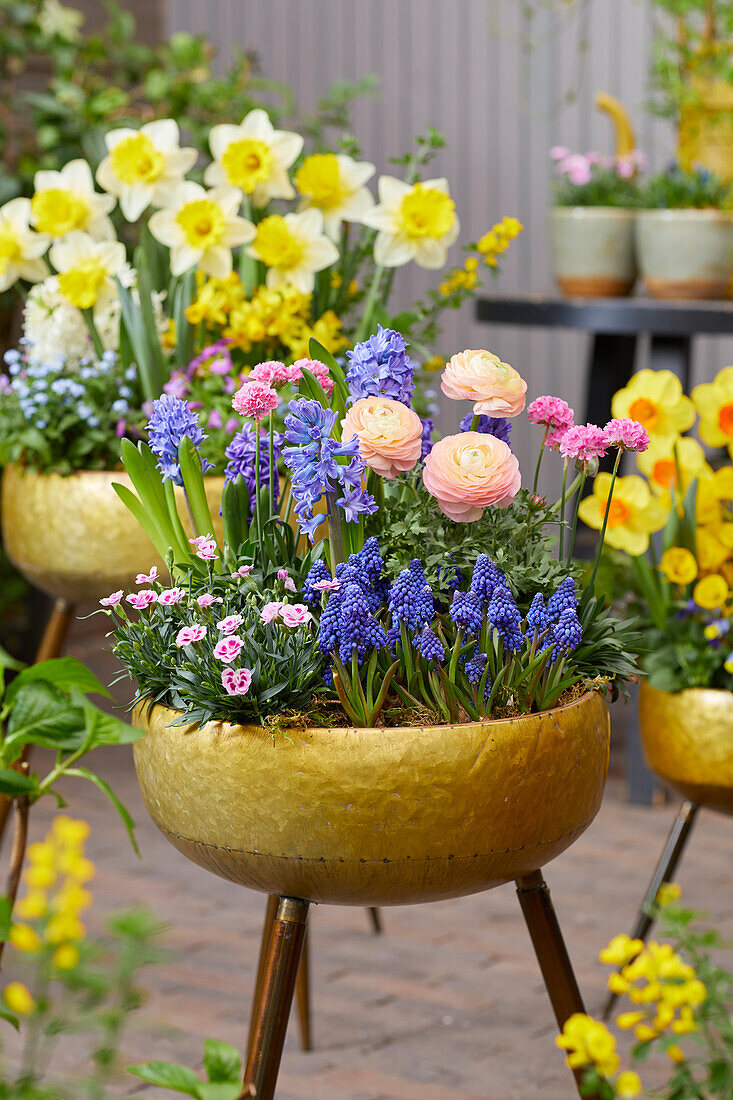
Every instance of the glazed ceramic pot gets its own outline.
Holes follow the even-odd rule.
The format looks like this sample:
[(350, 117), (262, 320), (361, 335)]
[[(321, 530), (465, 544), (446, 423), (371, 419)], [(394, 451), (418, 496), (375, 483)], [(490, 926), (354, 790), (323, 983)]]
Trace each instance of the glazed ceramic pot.
[(589, 692), (566, 707), (510, 719), (433, 727), (292, 729), (276, 736), (259, 726), (211, 722), (203, 726), (180, 724), (181, 714), (162, 706), (137, 708), (134, 721), (147, 732), (133, 747), (141, 793), (152, 819), (169, 841), (191, 860), (226, 879), (265, 893), (343, 905), (388, 905), (431, 901), (479, 892), (533, 872), (563, 852), (592, 822), (601, 804), (609, 753), (609, 714), (603, 698)]
[[(5, 469), (2, 481), (2, 538), (8, 557), (23, 576), (32, 584), (50, 596), (72, 602), (93, 602), (112, 591), (133, 586), (136, 573), (148, 570), (153, 563), (163, 572), (164, 566), (145, 532), (111, 487), (114, 481), (133, 488), (125, 472), (82, 471), (66, 476), (31, 471), (11, 464)], [(223, 478), (209, 478), (206, 482), (210, 508), (221, 537), (219, 510)], [(184, 526), (189, 527), (182, 495), (179, 510)]]
[(642, 745), (648, 766), (666, 783), (695, 803), (733, 815), (733, 693), (720, 690), (696, 688), (674, 693), (659, 691), (643, 681), (640, 692), (639, 713)]
[(656, 209), (639, 211), (636, 220), (636, 248), (640, 271), (647, 291), (652, 297), (666, 299), (716, 299), (725, 297), (733, 271), (733, 213), (711, 209)]
[(634, 211), (611, 207), (553, 207), (550, 212), (550, 244), (553, 273), (561, 293), (573, 297), (615, 297), (629, 295), (636, 278), (636, 263), (634, 253)]

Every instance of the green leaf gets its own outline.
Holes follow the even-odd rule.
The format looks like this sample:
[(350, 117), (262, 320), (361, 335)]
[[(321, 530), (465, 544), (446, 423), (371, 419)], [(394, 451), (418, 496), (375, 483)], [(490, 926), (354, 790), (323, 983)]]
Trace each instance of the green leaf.
[(135, 249), (134, 258), (134, 265), (137, 272), (137, 283), (141, 314), (148, 339), (151, 360), (160, 383), (159, 395), (162, 390), (162, 386), (168, 374), (168, 369), (166, 360), (160, 340), (158, 336), (157, 323), (153, 306), (154, 287), (146, 253), (142, 246)]
[(197, 1094), (198, 1100), (237, 1100), (241, 1095), (242, 1086), (240, 1081), (234, 1082), (210, 1082), (200, 1084)]
[(0, 1018), (8, 1022), (14, 1027), (16, 1031), (20, 1031), (20, 1022), (17, 1016), (11, 1012), (4, 1006), (0, 1002)]
[(27, 776), (12, 769), (0, 768), (0, 793), (12, 798), (21, 795), (32, 795), (38, 789), (38, 779), (36, 775)]
[(24, 743), (31, 743), (55, 749), (76, 748), (83, 742), (83, 716), (79, 708), (70, 705), (69, 700), (57, 689), (45, 681), (37, 680), (22, 687), (17, 696), (8, 723), (8, 730), (4, 745), (5, 750), (10, 745), (18, 746)]
[(188, 1067), (175, 1063), (160, 1061), (152, 1061), (148, 1063), (128, 1066), (126, 1070), (147, 1083), (157, 1087), (170, 1089), (195, 1098), (200, 1097), (199, 1088), (202, 1083), (199, 1077)]
[(234, 554), (239, 550), (240, 546), (249, 539), (249, 517), (250, 497), (243, 475), (238, 474), (235, 480), (225, 482), (222, 498), (222, 511), (224, 542)]
[(159, 528), (149, 513), (143, 506), (138, 497), (125, 486), (118, 483), (113, 483), (112, 487), (122, 502), (146, 532), (160, 557), (164, 558), (168, 551), (167, 539), (163, 537)]
[(113, 715), (108, 714), (88, 703), (83, 706), (89, 751), (100, 745), (109, 745), (130, 744), (140, 739), (144, 734), (144, 730), (136, 728)]
[(204, 1041), (203, 1065), (210, 1082), (239, 1082), (242, 1072), (242, 1060), (239, 1052), (236, 1047), (228, 1043), (210, 1038)]
[(185, 436), (180, 444), (178, 453), (183, 483), (186, 492), (194, 523), (197, 529), (193, 534), (198, 536), (214, 532), (214, 526), (206, 494), (201, 459), (199, 453), (189, 437)]
[(124, 825), (135, 853), (141, 858), (141, 854), (134, 836), (135, 823), (127, 809), (106, 781), (86, 767), (69, 768), (64, 774), (70, 776), (87, 779), (99, 788), (107, 797), (118, 813)]
[(59, 658), (52, 658), (24, 669), (9, 685), (6, 694), (6, 703), (11, 704), (23, 687), (29, 682), (42, 681), (52, 684), (63, 691), (70, 691), (73, 687), (86, 694), (95, 693), (110, 698), (110, 693), (97, 677), (81, 662), (76, 657), (68, 656)]
[(21, 670), (25, 667), (23, 663), (14, 658), (0, 645), (0, 668), (5, 669), (9, 669), (15, 671)]
[(349, 393), (345, 378), (345, 374), (333, 355), (320, 343), (315, 338), (311, 337), (309, 344), (309, 353), (310, 357), (324, 363), (329, 369), (330, 376), (339, 390), (342, 398), (345, 403), (348, 399)]
[(185, 370), (193, 356), (194, 329), (186, 317), (186, 310), (192, 301), (195, 285), (195, 275), (193, 271), (188, 271), (176, 288), (174, 300), (173, 316), (176, 336), (176, 355), (179, 368)]

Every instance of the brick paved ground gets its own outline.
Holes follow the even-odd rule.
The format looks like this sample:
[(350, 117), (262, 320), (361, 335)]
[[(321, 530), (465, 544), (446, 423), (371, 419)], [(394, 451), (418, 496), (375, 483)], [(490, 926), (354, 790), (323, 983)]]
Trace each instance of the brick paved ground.
[[(362, 909), (317, 908), (311, 913), (314, 1052), (301, 1053), (294, 1025), (287, 1040), (278, 1100), (523, 1100), (537, 1094), (545, 1100), (567, 1100), (575, 1094), (560, 1054), (553, 1048), (554, 1023), (511, 885), (486, 894), (451, 902), (384, 911), (385, 935), (374, 937)], [(103, 750), (96, 763), (134, 813), (144, 858), (140, 863), (132, 853), (114, 815), (95, 789), (69, 786), (71, 809), (92, 823), (90, 854), (98, 866), (93, 924), (100, 925), (106, 912), (134, 903), (149, 904), (170, 926), (169, 941), (177, 960), (148, 973), (150, 999), (124, 1050), (129, 1059), (170, 1058), (196, 1066), (206, 1034), (243, 1043), (265, 899), (233, 886), (184, 860), (156, 831), (141, 806), (128, 751)], [(612, 779), (600, 816), (581, 840), (547, 869), (547, 877), (588, 1007), (596, 1008), (603, 995), (604, 970), (595, 962), (598, 951), (615, 932), (627, 929), (675, 811), (673, 806), (649, 808), (626, 805), (620, 781)], [(728, 935), (733, 935), (733, 870), (730, 859), (733, 821), (704, 812), (678, 879), (691, 906), (707, 909)], [(42, 833), (54, 810), (50, 804), (36, 808), (33, 832)], [(120, 1086), (120, 1095), (171, 1096), (129, 1082)], [(73, 651), (91, 650), (88, 633), (77, 635)], [(61, 1067), (73, 1074), (79, 1055), (70, 1051)]]

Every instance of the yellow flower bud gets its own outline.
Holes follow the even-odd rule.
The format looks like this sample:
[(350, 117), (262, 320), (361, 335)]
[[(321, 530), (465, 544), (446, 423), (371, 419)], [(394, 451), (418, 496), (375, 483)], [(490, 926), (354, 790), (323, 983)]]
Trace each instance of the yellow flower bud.
[(628, 992), (630, 987), (629, 983), (621, 974), (613, 973), (608, 977), (608, 988), (610, 992), (620, 995), (622, 995)]
[(620, 934), (612, 938), (607, 946), (599, 953), (599, 961), (605, 964), (620, 967), (625, 966), (643, 950), (643, 941), (639, 939), (632, 939), (626, 934)]
[(10, 1010), (18, 1015), (28, 1015), (32, 1013), (36, 1007), (36, 1003), (30, 992), (23, 983), (17, 981), (9, 983), (4, 990), (3, 997)]
[(451, 290), (450, 286), (448, 282), (443, 282), (438, 286), (439, 293), (443, 296), (447, 296), (450, 294)]
[(642, 1011), (621, 1013), (616, 1019), (617, 1026), (623, 1030), (629, 1030), (635, 1027), (646, 1018), (646, 1013)]
[(662, 556), (659, 568), (669, 582), (680, 585), (686, 585), (694, 581), (698, 574), (697, 562), (693, 554), (687, 549), (683, 547), (669, 547)]
[(54, 885), (56, 878), (55, 872), (49, 867), (39, 864), (31, 864), (26, 870), (23, 877), (26, 884), (32, 888), (42, 889), (46, 889)]
[(42, 890), (33, 890), (17, 901), (14, 912), (20, 918), (27, 920), (33, 920), (42, 918), (46, 914), (48, 905), (46, 895)]
[(32, 953), (40, 951), (43, 945), (43, 941), (39, 935), (31, 926), (24, 924), (12, 924), (10, 932), (9, 941), (13, 947), (20, 951), (25, 952)]
[(64, 970), (71, 970), (78, 964), (80, 955), (78, 949), (75, 944), (67, 943), (58, 947), (53, 954), (52, 959), (54, 965), (57, 969)]
[(52, 823), (51, 834), (59, 841), (65, 844), (74, 846), (83, 845), (89, 836), (90, 830), (88, 823), (82, 820), (76, 820), (64, 814), (57, 816)]
[(641, 1042), (648, 1042), (657, 1038), (658, 1034), (656, 1030), (647, 1024), (639, 1024), (634, 1030), (636, 1038)]
[(659, 906), (665, 906), (680, 899), (682, 892), (681, 887), (675, 883), (663, 883), (659, 888), (656, 899)]
[(641, 1081), (637, 1073), (633, 1071), (623, 1071), (617, 1078), (615, 1084), (617, 1096), (622, 1100), (632, 1100), (640, 1094), (642, 1087)]
[(478, 267), (478, 259), (473, 256), (469, 256), (465, 261), (464, 266), (466, 271), (471, 272), (475, 272)]
[(685, 1054), (679, 1046), (675, 1044), (669, 1047), (666, 1052), (669, 1058), (675, 1063), (679, 1064), (685, 1061)]
[(348, 285), (348, 295), (353, 296), (357, 294), (359, 289), (359, 283), (357, 279), (352, 279)]

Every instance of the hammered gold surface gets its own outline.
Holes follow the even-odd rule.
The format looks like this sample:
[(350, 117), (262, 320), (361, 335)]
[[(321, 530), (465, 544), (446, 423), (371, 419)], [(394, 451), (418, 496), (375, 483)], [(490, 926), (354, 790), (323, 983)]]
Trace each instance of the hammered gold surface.
[(148, 732), (133, 748), (141, 793), (154, 822), (176, 847), (195, 862), (225, 878), (260, 891), (337, 904), (374, 905), (401, 904), (461, 896), (487, 889), (536, 870), (565, 850), (589, 825), (600, 807), (608, 762), (610, 717), (601, 695), (590, 693), (564, 708), (519, 718), (456, 726), (374, 729), (341, 728), (293, 730), (274, 736), (262, 727), (210, 722), (206, 726), (172, 725), (181, 715), (162, 706), (138, 709), (134, 720)]
[(677, 693), (661, 692), (643, 681), (640, 692), (639, 714), (642, 745), (648, 766), (667, 783), (693, 802), (733, 815), (733, 693), (719, 690), (696, 688)]
[[(12, 465), (6, 468), (2, 481), (2, 536), (9, 558), (30, 583), (53, 597), (75, 602), (94, 602), (111, 591), (133, 585), (135, 575), (154, 564), (164, 573), (164, 568), (147, 535), (111, 488), (114, 481), (131, 487), (130, 478), (123, 472), (84, 471), (69, 475), (41, 474)], [(219, 537), (221, 521), (218, 516), (223, 479), (211, 478), (207, 480), (207, 494)], [(185, 504), (181, 498), (179, 511), (188, 530)]]

